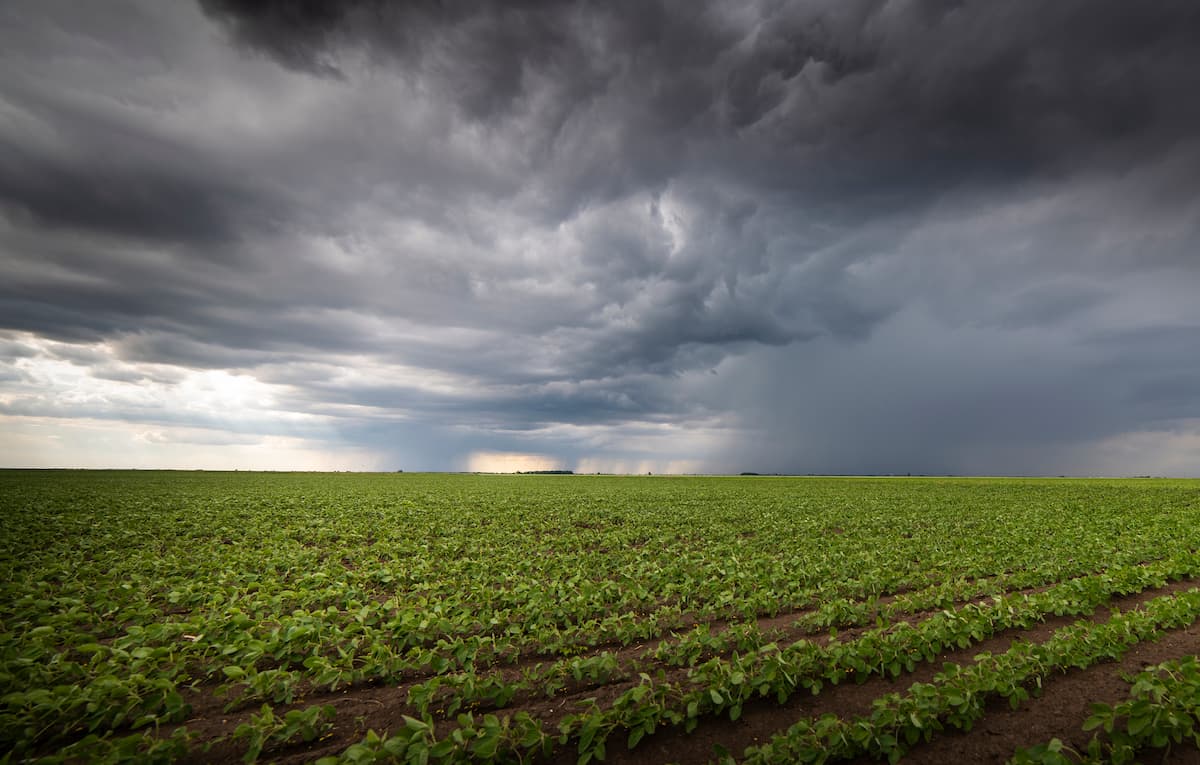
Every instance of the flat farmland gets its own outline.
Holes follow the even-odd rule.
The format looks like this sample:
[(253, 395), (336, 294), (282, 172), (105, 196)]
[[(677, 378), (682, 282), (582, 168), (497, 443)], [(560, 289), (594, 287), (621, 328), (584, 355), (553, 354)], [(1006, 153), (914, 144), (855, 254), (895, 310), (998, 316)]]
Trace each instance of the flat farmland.
[(952, 762), (1200, 761), (1200, 588), (1200, 481), (1173, 480), (717, 477), (25, 471), (0, 471), (0, 752), (4, 762), (493, 762), (565, 763), (910, 761)]

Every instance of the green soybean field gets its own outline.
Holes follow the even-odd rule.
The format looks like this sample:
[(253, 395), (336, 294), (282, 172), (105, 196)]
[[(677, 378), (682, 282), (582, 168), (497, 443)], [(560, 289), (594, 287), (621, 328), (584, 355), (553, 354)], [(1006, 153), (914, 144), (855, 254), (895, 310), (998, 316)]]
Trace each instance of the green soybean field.
[(0, 481), (0, 762), (638, 763), (973, 762), (1200, 762), (1200, 481), (1151, 479), (870, 478), (63, 471), (1, 471)]

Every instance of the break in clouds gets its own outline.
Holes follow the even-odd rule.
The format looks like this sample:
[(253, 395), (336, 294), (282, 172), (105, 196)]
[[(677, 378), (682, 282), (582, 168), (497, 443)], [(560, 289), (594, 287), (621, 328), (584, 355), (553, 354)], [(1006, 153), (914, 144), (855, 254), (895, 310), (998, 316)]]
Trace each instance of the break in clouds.
[(1076, 473), (1196, 475), (1200, 469), (1200, 35), (1200, 7), (1190, 0), (1100, 1), (522, 2), (25, 2), (0, 8), (0, 455), (5, 465), (465, 469), (569, 468), (588, 471)]

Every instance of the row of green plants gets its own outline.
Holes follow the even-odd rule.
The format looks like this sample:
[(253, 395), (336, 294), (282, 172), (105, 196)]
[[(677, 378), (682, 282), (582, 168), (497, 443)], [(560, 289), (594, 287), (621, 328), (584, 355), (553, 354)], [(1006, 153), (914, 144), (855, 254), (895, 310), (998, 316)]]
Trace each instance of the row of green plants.
[[(682, 680), (669, 679), (664, 672), (639, 674), (636, 683), (603, 709), (594, 705), (564, 718), (553, 732), (544, 730), (534, 738), (527, 720), (515, 728), (517, 718), (497, 717), (506, 740), (536, 740), (535, 750), (519, 747), (505, 754), (520, 759), (553, 747), (573, 746), (581, 764), (604, 758), (611, 738), (620, 732), (625, 746), (633, 748), (646, 736), (667, 725), (681, 725), (690, 732), (706, 717), (724, 713), (736, 721), (746, 703), (765, 696), (782, 703), (802, 689), (816, 695), (825, 684), (864, 680), (873, 675), (897, 676), (951, 648), (963, 648), (1007, 628), (1028, 628), (1047, 615), (1088, 614), (1116, 594), (1140, 591), (1195, 572), (1200, 562), (1195, 556), (1152, 565), (1130, 567), (1093, 578), (1069, 581), (1040, 593), (996, 598), (989, 602), (940, 612), (914, 625), (904, 622), (871, 630), (853, 640), (822, 645), (805, 639), (782, 648), (770, 643), (752, 652), (709, 660), (689, 670)], [(435, 752), (445, 752), (446, 762), (465, 755), (463, 748), (439, 739)], [(455, 710), (469, 706), (473, 701), (461, 694), (452, 702), (443, 696), (442, 702)], [(464, 742), (476, 741), (472, 728), (460, 734)], [(429, 717), (422, 720), (431, 732), (434, 721)], [(399, 735), (409, 739), (412, 728)]]
[(983, 715), (986, 703), (993, 698), (1004, 698), (1015, 708), (1039, 689), (1043, 680), (1052, 673), (1120, 658), (1132, 646), (1160, 635), (1162, 631), (1192, 624), (1200, 615), (1200, 591), (1193, 589), (1184, 594), (1164, 596), (1148, 602), (1142, 609), (1116, 614), (1104, 623), (1082, 621), (1061, 629), (1044, 643), (1019, 642), (1003, 654), (980, 654), (971, 665), (949, 665), (929, 683), (916, 683), (904, 694), (891, 693), (874, 700), (871, 714), (845, 721), (832, 715), (798, 722), (766, 744), (748, 749), (742, 762), (758, 765), (829, 762), (863, 755), (896, 763), (910, 747), (947, 728), (969, 731)]
[[(92, 733), (54, 753), (36, 758), (43, 765), (83, 762), (106, 765), (131, 762), (154, 763), (171, 763), (195, 751), (191, 748), (197, 745), (191, 732), (184, 726), (179, 726), (168, 735), (159, 735), (157, 730), (148, 730), (140, 734), (118, 735)], [(236, 727), (232, 734), (233, 739), (244, 744), (244, 763), (255, 763), (265, 748), (316, 740), (332, 730), (336, 713), (333, 705), (315, 705), (277, 715), (270, 705), (264, 705), (258, 712)], [(10, 752), (0, 758), (3, 763), (12, 762), (17, 752)], [(206, 749), (216, 741), (203, 742)]]
[[(451, 715), (459, 708), (502, 707), (520, 690), (542, 684), (551, 695), (568, 677), (597, 683), (623, 676), (613, 666), (600, 675), (588, 664), (605, 664), (613, 660), (606, 652), (594, 657), (573, 657), (555, 662), (519, 683), (506, 683), (497, 678), (478, 678), (475, 666), (482, 656), (493, 659), (498, 646), (495, 638), (441, 640), (435, 648), (397, 652), (392, 642), (367, 632), (338, 633), (313, 615), (297, 613), (287, 625), (273, 628), (274, 642), (247, 639), (238, 651), (227, 647), (223, 653), (232, 661), (221, 669), (226, 682), (216, 691), (228, 699), (227, 711), (254, 702), (292, 703), (304, 688), (318, 687), (330, 690), (367, 680), (392, 681), (418, 669), (451, 676), (431, 679), (413, 692), (418, 697), (430, 688), (465, 687), (465, 694), (444, 702), (445, 713)], [(96, 698), (122, 693), (129, 697), (125, 704), (109, 703), (106, 716), (89, 719), (89, 731), (131, 720), (134, 728), (154, 722), (176, 721), (186, 712), (173, 683), (185, 666), (174, 661), (177, 651), (169, 647), (130, 646), (150, 630), (132, 628), (129, 634), (109, 645), (86, 643), (75, 647), (75, 652), (90, 657), (90, 665), (101, 668), (122, 664), (130, 670), (129, 683), (121, 684), (112, 674), (100, 675), (88, 685), (60, 685), (59, 699), (46, 689), (6, 695), (5, 707), (36, 706), (45, 718), (67, 723), (97, 705)], [(734, 625), (716, 635), (704, 624), (679, 639), (665, 641), (641, 658), (672, 666), (694, 664), (700, 657), (760, 647), (764, 640), (753, 623)], [(820, 624), (847, 626), (865, 621), (865, 615), (890, 618), (943, 601), (947, 593), (974, 592), (973, 583), (963, 583), (959, 589), (937, 588), (901, 596), (881, 608), (875, 602), (863, 602), (871, 611), (854, 609), (852, 618), (839, 619), (847, 605), (838, 598), (807, 614)], [(339, 654), (334, 660), (301, 649), (294, 657), (286, 648), (297, 640), (321, 635), (324, 628)], [(139, 689), (145, 673), (156, 673), (157, 695)], [(240, 613), (228, 622), (225, 629), (239, 629), (250, 624)], [(41, 740), (48, 731), (26, 727), (25, 734)], [(258, 670), (255, 664), (282, 661), (285, 666)], [(1119, 574), (1105, 573), (1093, 577), (1108, 581)], [(300, 669), (289, 669), (293, 659), (300, 664)], [(66, 725), (59, 735), (68, 735), (72, 728)], [(357, 650), (362, 643), (371, 653)], [(1126, 570), (1140, 573), (1140, 566)]]
[[(1005, 628), (1028, 626), (1047, 615), (1086, 614), (1114, 595), (1127, 594), (1200, 572), (1200, 555), (1190, 555), (1154, 564), (1133, 566), (1062, 583), (1046, 591), (1023, 596), (997, 596), (992, 602), (934, 614), (915, 627), (907, 623), (886, 623), (849, 642), (835, 641), (824, 647), (808, 641), (798, 641), (788, 650), (809, 652), (803, 672), (792, 666), (790, 675), (809, 682), (809, 691), (818, 692), (823, 682), (842, 682), (848, 677), (865, 677), (873, 673), (897, 675), (948, 647), (963, 647)], [(695, 667), (701, 655), (720, 660), (702, 663), (689, 680), (707, 688), (717, 681), (705, 674), (711, 672), (722, 683), (726, 676), (746, 675), (745, 656), (758, 654), (772, 642), (751, 622), (715, 634), (704, 625), (677, 639), (647, 650), (623, 667), (611, 653), (569, 659), (528, 669), (519, 680), (471, 672), (436, 677), (412, 687), (409, 698), (419, 716), (434, 714), (449, 718), (461, 709), (500, 709), (519, 694), (552, 696), (564, 688), (569, 680), (594, 685), (628, 680), (641, 670), (652, 672), (655, 667)], [(778, 688), (781, 704), (794, 689)], [(725, 690), (729, 698), (745, 700), (742, 694)], [(699, 709), (706, 703), (703, 697), (688, 707)], [(731, 659), (719, 659), (732, 651), (742, 654)], [(742, 693), (754, 686), (744, 683)]]
[(1200, 749), (1200, 657), (1188, 656), (1148, 668), (1127, 679), (1131, 685), (1129, 698), (1115, 705), (1097, 703), (1092, 706), (1092, 713), (1083, 725), (1083, 731), (1096, 731), (1083, 750), (1074, 750), (1057, 737), (1046, 743), (1018, 751), (1010, 762), (1014, 765), (1072, 765), (1076, 763), (1111, 763), (1118, 765), (1137, 762), (1152, 750), (1159, 750), (1150, 757), (1167, 762), (1173, 747)]
[[(888, 694), (875, 701), (871, 714), (847, 721), (830, 714), (798, 723), (763, 746), (747, 749), (744, 761), (754, 763), (819, 763), (865, 755), (897, 761), (908, 748), (949, 727), (968, 731), (982, 715), (987, 701), (997, 696), (1019, 706), (1048, 674), (1120, 657), (1130, 647), (1170, 629), (1193, 623), (1200, 614), (1200, 592), (1193, 590), (1180, 595), (1165, 596), (1147, 603), (1143, 609), (1115, 615), (1105, 623), (1081, 621), (1056, 631), (1048, 641), (1038, 644), (1019, 642), (1002, 655), (980, 654), (972, 665), (949, 665), (929, 683), (915, 683), (906, 694)], [(459, 715), (457, 728), (440, 738), (431, 722), (406, 716), (404, 728), (386, 737), (373, 732), (338, 756), (320, 759), (318, 764), (458, 762), (487, 759), (520, 762), (547, 755), (566, 740), (566, 733), (556, 737), (547, 733), (537, 721), (522, 713), (513, 717)], [(615, 704), (633, 719), (641, 708), (663, 703), (664, 694), (655, 690), (652, 679), (644, 677), (645, 683)], [(603, 724), (594, 716), (581, 731), (579, 763), (604, 758)], [(631, 727), (629, 743), (635, 746), (642, 736)], [(720, 692), (714, 688), (709, 691), (715, 705)]]
[[(663, 479), (515, 477), (22, 472), (0, 476), (0, 746), (28, 756), (64, 750), (84, 740), (132, 738), (188, 718), (188, 702), (215, 693), (228, 709), (296, 703), (312, 693), (363, 683), (425, 683), (441, 677), (425, 709), (433, 714), (454, 704), (456, 691), (500, 670), (546, 661), (520, 678), (529, 693), (559, 693), (590, 682), (629, 682), (653, 666), (694, 667), (735, 650), (747, 654), (776, 638), (745, 626), (757, 618), (798, 610), (801, 628), (817, 630), (866, 625), (1014, 589), (1040, 586), (1200, 548), (1194, 487), (1184, 483), (793, 479)], [(608, 668), (608, 651), (637, 644), (659, 652)], [(456, 712), (497, 706), (507, 691), (490, 689), (478, 704), (462, 697)], [(690, 626), (696, 621), (735, 625), (730, 631)]]

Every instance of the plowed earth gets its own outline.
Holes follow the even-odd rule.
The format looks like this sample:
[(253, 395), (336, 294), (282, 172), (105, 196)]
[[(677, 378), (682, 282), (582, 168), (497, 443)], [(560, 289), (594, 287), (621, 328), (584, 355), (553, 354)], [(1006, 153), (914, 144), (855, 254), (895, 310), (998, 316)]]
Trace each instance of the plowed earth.
[[(1136, 645), (1120, 661), (1054, 675), (1043, 682), (1043, 691), (1013, 710), (1004, 702), (989, 703), (987, 716), (970, 732), (947, 731), (908, 752), (903, 761), (918, 763), (1006, 763), (1017, 748), (1045, 742), (1055, 736), (1082, 752), (1091, 735), (1081, 730), (1093, 702), (1115, 704), (1127, 697), (1131, 685), (1123, 678), (1147, 666), (1189, 655), (1200, 655), (1200, 624), (1166, 633), (1160, 640)], [(799, 692), (780, 705), (772, 699), (757, 699), (747, 704), (736, 723), (723, 717), (710, 717), (689, 734), (681, 726), (665, 727), (630, 750), (623, 746), (623, 736), (616, 735), (604, 762), (620, 765), (710, 763), (721, 749), (737, 755), (748, 746), (760, 744), (801, 718), (831, 713), (846, 718), (867, 714), (875, 698), (919, 682), (929, 682), (945, 663), (968, 663), (980, 652), (1002, 653), (1016, 641), (1040, 642), (1079, 617), (1050, 616), (1031, 629), (1009, 629), (961, 650), (949, 651), (897, 677), (870, 676), (863, 682), (828, 685), (817, 695)], [(417, 715), (408, 701), (408, 690), (419, 678), (409, 683), (381, 687), (370, 684), (330, 693), (313, 693), (289, 706), (276, 706), (276, 714), (316, 704), (333, 704), (338, 720), (332, 732), (316, 742), (264, 750), (261, 760), (296, 765), (341, 752), (371, 730), (381, 733), (403, 727), (403, 715)], [(224, 713), (223, 702), (202, 686), (188, 694), (195, 714), (182, 725), (210, 746), (194, 745), (188, 763), (239, 762), (245, 746), (231, 735), (256, 710), (252, 707)], [(511, 715), (525, 711), (551, 728), (584, 699), (593, 698), (603, 707), (635, 683), (631, 681), (569, 688), (553, 699), (517, 697), (512, 704), (494, 712)], [(1150, 599), (1198, 586), (1197, 580), (1190, 579), (1114, 599), (1087, 618), (1104, 621), (1114, 609), (1129, 610)], [(803, 638), (825, 644), (829, 637), (788, 627), (802, 612), (759, 619), (760, 630), (774, 632), (782, 643)], [(1184, 747), (1152, 753), (1155, 762), (1200, 763), (1200, 750)], [(647, 648), (639, 644), (616, 652), (633, 677), (649, 668), (637, 659)], [(578, 759), (572, 749), (560, 747), (548, 762), (567, 765)], [(533, 658), (497, 670), (513, 680)], [(840, 640), (851, 640), (867, 628), (842, 630)], [(918, 621), (924, 614), (906, 615), (908, 621)], [(667, 668), (668, 677), (687, 671)], [(441, 731), (453, 727), (443, 720)]]
[[(795, 725), (830, 713), (847, 722), (871, 713), (874, 700), (935, 679), (947, 664), (969, 666), (982, 651), (996, 656), (1017, 642), (1043, 643), (1074, 621), (1103, 622), (1159, 597), (1200, 587), (1200, 482), (1188, 480), (526, 476), (0, 471), (0, 762), (113, 762), (178, 758), (190, 764), (252, 761), (252, 737), (267, 739), (258, 760), (293, 765), (328, 757), (359, 763), (369, 732), (402, 746), (401, 732), (419, 730), (420, 744), (483, 733), (485, 714), (518, 724), (530, 717), (556, 742), (550, 752), (524, 761), (574, 765), (593, 730), (628, 720), (679, 719), (688, 708), (695, 729), (662, 724), (629, 749), (630, 732), (618, 727), (603, 739), (608, 763), (709, 763), (726, 751), (735, 758)], [(1118, 660), (1042, 676), (1039, 691), (1014, 708), (997, 699), (967, 733), (941, 732), (906, 753), (908, 762), (1004, 762), (1020, 748), (1058, 739), (1081, 751), (1092, 736), (1081, 729), (1093, 703), (1117, 704), (1130, 695), (1125, 677), (1148, 665), (1199, 653), (1200, 625), (1187, 625), (1200, 593), (1167, 602), (1186, 607), (1172, 629), (1121, 652)], [(284, 715), (331, 706), (333, 718), (301, 730)], [(1144, 761), (1195, 762), (1200, 750), (1145, 751)], [(807, 666), (824, 685), (777, 698)], [(478, 728), (461, 727), (452, 708), (461, 703)], [(482, 738), (470, 738), (451, 753), (478, 752)], [(957, 646), (902, 667), (942, 645)], [(1104, 601), (1105, 593), (1147, 589)], [(573, 734), (558, 744), (560, 722)], [(751, 688), (771, 696), (742, 699)], [(505, 702), (480, 701), (497, 690)]]

